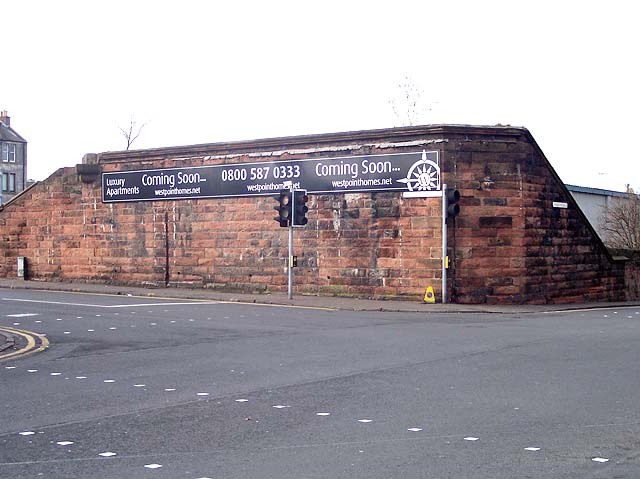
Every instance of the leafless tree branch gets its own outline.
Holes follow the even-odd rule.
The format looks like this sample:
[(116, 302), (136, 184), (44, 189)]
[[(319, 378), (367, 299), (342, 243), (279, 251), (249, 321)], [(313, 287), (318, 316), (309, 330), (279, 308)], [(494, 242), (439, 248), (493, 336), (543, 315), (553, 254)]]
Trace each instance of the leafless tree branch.
[(621, 249), (640, 250), (640, 196), (631, 192), (627, 198), (614, 198), (610, 205), (604, 209), (600, 219), (601, 228), (606, 234), (605, 243), (612, 248)]
[(136, 119), (132, 117), (130, 121), (128, 126), (124, 128), (119, 126), (119, 128), (126, 141), (126, 150), (129, 150), (134, 141), (139, 137), (143, 129), (147, 125), (148, 121), (138, 126)]
[(431, 110), (422, 106), (422, 92), (415, 83), (409, 76), (405, 76), (403, 80), (398, 84), (395, 96), (388, 101), (395, 117), (400, 126), (411, 126), (416, 125), (423, 121), (424, 112)]

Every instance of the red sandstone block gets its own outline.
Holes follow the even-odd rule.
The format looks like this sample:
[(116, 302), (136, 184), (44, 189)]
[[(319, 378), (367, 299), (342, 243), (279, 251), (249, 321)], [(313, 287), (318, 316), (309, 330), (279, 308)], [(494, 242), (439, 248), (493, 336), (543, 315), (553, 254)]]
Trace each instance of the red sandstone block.
[(411, 218), (411, 229), (415, 231), (416, 230), (432, 230), (437, 228), (440, 229), (442, 224), (442, 219), (438, 217), (425, 217), (421, 218), (419, 217)]

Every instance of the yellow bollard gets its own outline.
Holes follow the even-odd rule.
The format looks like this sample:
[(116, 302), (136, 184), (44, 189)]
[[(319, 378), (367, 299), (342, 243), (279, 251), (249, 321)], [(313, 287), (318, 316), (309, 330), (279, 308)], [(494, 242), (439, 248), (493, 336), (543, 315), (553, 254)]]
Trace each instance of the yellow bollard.
[(433, 289), (430, 285), (426, 289), (424, 297), (424, 303), (435, 303), (435, 297)]

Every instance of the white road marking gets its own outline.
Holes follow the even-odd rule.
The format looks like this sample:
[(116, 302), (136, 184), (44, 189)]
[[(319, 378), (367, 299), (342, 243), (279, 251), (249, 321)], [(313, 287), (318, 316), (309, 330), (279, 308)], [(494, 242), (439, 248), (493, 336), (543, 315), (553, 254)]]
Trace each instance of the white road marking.
[(13, 314), (5, 315), (8, 317), (18, 318), (35, 316), (40, 315), (37, 313), (22, 313), (18, 314)]
[(480, 439), (476, 437), (474, 437), (468, 436), (470, 437), (465, 437), (464, 440), (467, 441), (477, 441)]
[(363, 423), (370, 423), (373, 421), (369, 419), (359, 419), (358, 422)]
[(534, 452), (539, 451), (542, 449), (538, 447), (527, 447), (525, 448), (524, 449), (524, 450), (528, 451), (532, 451)]
[(592, 459), (592, 461), (600, 463), (605, 463), (609, 461), (609, 459), (600, 457), (596, 457)]
[(248, 402), (248, 399), (236, 399), (235, 402), (243, 403), (244, 402)]
[(61, 441), (56, 443), (61, 446), (66, 446), (74, 444), (74, 442), (70, 441)]
[(415, 432), (419, 432), (423, 430), (422, 428), (409, 428), (408, 431)]
[(144, 465), (144, 467), (150, 469), (155, 469), (160, 468), (163, 466), (160, 464), (146, 464), (148, 465)]
[(315, 414), (318, 416), (328, 416), (331, 414), (327, 412), (319, 412)]
[(23, 431), (25, 432), (20, 432), (19, 435), (26, 436), (34, 435), (36, 433), (32, 431)]
[[(183, 302), (174, 302), (168, 303), (164, 302), (158, 303), (123, 304), (109, 305), (92, 304), (82, 303), (63, 302), (25, 299), (11, 298), (0, 298), (4, 301), (9, 301), (33, 303), (48, 304), (75, 306), (101, 308), (111, 309), (114, 308), (122, 308), (164, 306), (204, 305), (220, 304), (220, 301)], [(32, 313), (26, 315), (31, 316), (38, 314)], [(24, 317), (22, 316), (11, 316), (14, 317)]]
[(102, 452), (104, 453), (100, 453), (97, 455), (104, 457), (112, 457), (117, 455), (117, 453), (111, 452)]

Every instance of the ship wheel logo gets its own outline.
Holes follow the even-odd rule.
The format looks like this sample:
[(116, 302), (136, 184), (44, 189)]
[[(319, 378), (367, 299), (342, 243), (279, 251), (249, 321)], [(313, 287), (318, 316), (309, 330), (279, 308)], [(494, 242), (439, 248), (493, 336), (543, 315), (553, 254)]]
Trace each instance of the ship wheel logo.
[(406, 178), (398, 180), (399, 182), (407, 184), (408, 189), (412, 192), (425, 191), (437, 191), (441, 189), (440, 166), (432, 160), (427, 159), (426, 151), (422, 151), (422, 159), (414, 163), (409, 170)]

